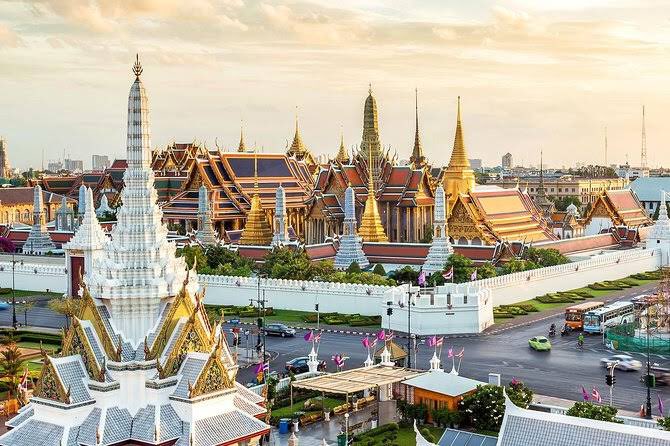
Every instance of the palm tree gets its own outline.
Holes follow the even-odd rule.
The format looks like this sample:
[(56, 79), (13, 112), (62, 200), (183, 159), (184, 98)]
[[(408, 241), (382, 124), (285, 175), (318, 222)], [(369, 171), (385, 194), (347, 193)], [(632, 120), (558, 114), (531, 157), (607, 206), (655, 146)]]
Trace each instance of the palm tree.
[(0, 370), (3, 378), (8, 378), (11, 384), (9, 392), (11, 396), (16, 394), (16, 379), (21, 370), (23, 361), (21, 357), (21, 352), (18, 346), (15, 342), (8, 342), (0, 351)]

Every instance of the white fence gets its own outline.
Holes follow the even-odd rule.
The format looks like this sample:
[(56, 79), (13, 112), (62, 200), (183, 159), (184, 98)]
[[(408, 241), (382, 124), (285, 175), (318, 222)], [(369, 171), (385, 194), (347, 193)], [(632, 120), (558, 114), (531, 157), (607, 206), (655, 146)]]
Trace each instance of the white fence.
[(620, 279), (631, 274), (658, 269), (661, 261), (660, 251), (643, 248), (637, 248), (600, 254), (588, 259), (566, 264), (509, 274), (462, 284), (446, 284), (447, 292), (454, 294), (468, 294), (477, 288), (490, 289), (494, 306), (516, 303), (552, 292), (565, 291), (585, 286), (594, 282)]
[[(623, 422), (623, 424), (652, 429), (662, 429), (654, 419), (650, 420), (646, 419), (627, 416), (618, 415), (614, 418)], [(530, 405), (529, 409), (556, 414), (564, 415), (567, 413), (568, 409), (564, 407), (545, 404), (534, 403)]]
[(5, 288), (11, 288), (13, 282), (16, 289), (35, 291), (44, 291), (64, 293), (67, 287), (67, 272), (65, 266), (65, 260), (62, 261), (62, 265), (38, 263), (41, 259), (37, 258), (31, 259), (33, 263), (29, 263), (25, 260), (17, 261), (13, 267), (11, 260), (7, 262), (4, 258), (0, 263), (0, 287)]
[(292, 280), (203, 275), (199, 275), (200, 284), (206, 286), (205, 303), (217, 305), (248, 305), (251, 299), (257, 299), (259, 290), (259, 279), (261, 293), (265, 291), (266, 305), (274, 308), (304, 311), (314, 311), (315, 306), (318, 302), (320, 312), (336, 312), (353, 314), (358, 313), (364, 315), (379, 315), (379, 305), (385, 292), (393, 287), (384, 286)]

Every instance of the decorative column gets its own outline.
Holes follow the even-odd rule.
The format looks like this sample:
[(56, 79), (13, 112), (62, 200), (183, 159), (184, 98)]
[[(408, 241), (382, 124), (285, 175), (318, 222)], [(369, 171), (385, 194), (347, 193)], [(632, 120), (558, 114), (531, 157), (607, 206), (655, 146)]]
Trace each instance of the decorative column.
[(660, 191), (661, 197), (659, 208), (659, 214), (658, 218), (654, 224), (646, 241), (646, 245), (647, 249), (654, 249), (659, 250), (660, 257), (658, 261), (659, 266), (666, 266), (670, 265), (670, 221), (667, 210), (666, 201), (666, 191)]
[(356, 228), (357, 224), (355, 213), (355, 193), (351, 185), (345, 190), (345, 213), (343, 233), (340, 239), (340, 244), (335, 257), (335, 267), (339, 269), (347, 269), (354, 261), (362, 268), (368, 267), (369, 262), (362, 249), (362, 238), (358, 236)]
[(437, 271), (443, 270), (447, 261), (454, 251), (448, 237), (447, 214), (447, 206), (445, 192), (441, 184), (435, 191), (435, 201), (433, 231), (433, 239), (425, 262), (421, 270), (427, 274), (431, 274)]
[(40, 185), (34, 186), (33, 223), (31, 230), (25, 243), (23, 246), (23, 253), (38, 254), (42, 255), (48, 252), (56, 250), (56, 247), (53, 243), (47, 230), (43, 213), (43, 203), (42, 190)]
[(205, 245), (216, 245), (218, 242), (215, 231), (212, 226), (211, 217), (211, 211), (208, 194), (208, 190), (204, 184), (199, 188), (198, 203), (198, 229), (196, 235), (196, 239), (201, 243)]

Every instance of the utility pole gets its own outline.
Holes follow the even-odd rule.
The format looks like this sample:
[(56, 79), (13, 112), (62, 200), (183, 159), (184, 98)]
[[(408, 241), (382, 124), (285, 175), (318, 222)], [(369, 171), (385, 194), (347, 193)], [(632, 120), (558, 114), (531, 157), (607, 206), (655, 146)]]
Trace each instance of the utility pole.
[[(258, 309), (258, 316), (257, 323), (258, 329), (257, 344), (257, 349), (262, 345), (262, 353), (261, 364), (265, 365), (266, 351), (266, 334), (264, 329), (265, 325), (265, 306), (266, 302), (265, 295), (265, 290), (261, 290), (260, 284), (262, 276), (258, 276), (257, 296), (256, 300), (250, 298), (250, 306), (256, 304)], [(264, 370), (263, 376), (266, 383), (267, 381), (267, 374)], [(262, 336), (262, 342), (261, 339), (261, 334)]]
[(15, 288), (15, 267), (16, 263), (15, 258), (15, 252), (12, 252), (12, 325), (14, 330), (16, 330), (18, 325), (16, 311)]
[(650, 344), (649, 333), (650, 329), (649, 324), (650, 323), (649, 316), (649, 312), (650, 308), (647, 305), (646, 314), (647, 318), (646, 329), (646, 350), (647, 374), (645, 379), (646, 387), (646, 405), (645, 418), (651, 420), (652, 416), (651, 411), (652, 411), (651, 400), (651, 387), (654, 382), (654, 378), (651, 377), (650, 362)]
[(408, 282), (408, 298), (407, 307), (408, 311), (407, 340), (407, 350), (408, 356), (407, 367), (411, 369), (411, 358), (412, 347), (411, 324), (411, 319), (412, 297), (412, 292), (411, 288), (412, 286), (411, 282)]

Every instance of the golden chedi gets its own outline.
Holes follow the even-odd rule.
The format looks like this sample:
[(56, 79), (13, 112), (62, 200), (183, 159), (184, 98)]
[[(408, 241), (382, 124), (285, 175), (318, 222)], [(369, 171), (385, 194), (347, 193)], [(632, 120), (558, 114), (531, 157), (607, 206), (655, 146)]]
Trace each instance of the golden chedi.
[(471, 192), (475, 187), (475, 174), (471, 167), (464, 144), (461, 120), (460, 103), (460, 95), (458, 99), (457, 122), (453, 149), (449, 163), (443, 178), (443, 185), (446, 193), (449, 198), (449, 207), (452, 208), (459, 195)]

